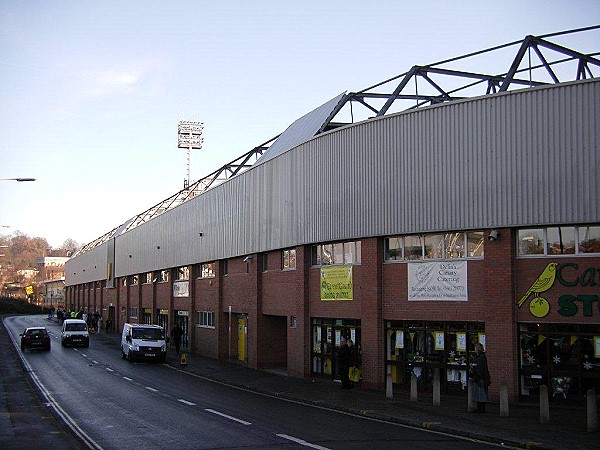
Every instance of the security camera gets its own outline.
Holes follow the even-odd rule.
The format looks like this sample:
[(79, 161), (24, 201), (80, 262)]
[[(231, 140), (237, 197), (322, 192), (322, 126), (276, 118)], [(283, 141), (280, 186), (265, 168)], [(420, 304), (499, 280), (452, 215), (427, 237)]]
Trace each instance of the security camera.
[(492, 242), (497, 240), (500, 236), (500, 232), (497, 230), (491, 230), (490, 235), (489, 233), (488, 239)]
[(252, 259), (252, 257), (250, 256), (246, 256), (248, 257), (245, 257), (243, 261), (246, 263), (250, 263)]

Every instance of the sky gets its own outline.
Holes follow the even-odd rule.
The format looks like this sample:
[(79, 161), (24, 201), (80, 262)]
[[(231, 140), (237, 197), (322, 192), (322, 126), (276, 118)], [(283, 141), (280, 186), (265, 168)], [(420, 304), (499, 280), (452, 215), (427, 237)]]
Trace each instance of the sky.
[[(600, 24), (599, 0), (457, 1), (256, 0), (252, 1), (154, 0), (0, 0), (0, 178), (33, 177), (35, 182), (0, 181), (0, 234), (7, 236), (19, 232), (32, 237), (43, 237), (56, 249), (68, 238), (86, 244), (182, 189), (187, 173), (186, 150), (177, 148), (177, 121), (192, 120), (204, 122), (204, 148), (192, 151), (190, 171), (192, 183), (285, 130), (294, 121), (344, 91), (358, 91), (405, 72), (415, 64), (424, 65), (524, 38)], [(600, 33), (595, 33), (579, 46), (576, 40), (570, 48), (600, 51)]]

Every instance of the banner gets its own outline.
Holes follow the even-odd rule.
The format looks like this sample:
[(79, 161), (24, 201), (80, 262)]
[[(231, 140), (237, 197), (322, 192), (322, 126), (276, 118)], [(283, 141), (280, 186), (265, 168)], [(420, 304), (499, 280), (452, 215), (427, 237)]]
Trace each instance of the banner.
[(467, 262), (463, 261), (445, 262), (408, 263), (408, 301), (468, 301), (467, 282)]
[(349, 301), (353, 300), (353, 289), (352, 266), (333, 266), (329, 267), (321, 267), (321, 274), (320, 293), (322, 301)]
[(187, 281), (174, 281), (173, 286), (173, 297), (189, 297), (189, 280), (185, 280)]

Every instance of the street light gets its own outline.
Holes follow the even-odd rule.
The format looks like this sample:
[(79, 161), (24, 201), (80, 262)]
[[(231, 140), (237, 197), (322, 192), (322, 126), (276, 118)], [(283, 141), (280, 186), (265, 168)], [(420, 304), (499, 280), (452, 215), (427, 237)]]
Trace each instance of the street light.
[(12, 181), (23, 182), (32, 181), (36, 181), (36, 179), (34, 178), (1, 178), (0, 181)]

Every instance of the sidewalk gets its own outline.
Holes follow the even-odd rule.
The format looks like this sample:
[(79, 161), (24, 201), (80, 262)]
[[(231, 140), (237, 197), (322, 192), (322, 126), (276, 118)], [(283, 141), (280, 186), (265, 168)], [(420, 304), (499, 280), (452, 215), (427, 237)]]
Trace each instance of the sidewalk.
[[(499, 417), (499, 403), (489, 403), (485, 414), (468, 413), (466, 399), (442, 395), (440, 406), (433, 406), (432, 397), (421, 394), (417, 402), (410, 402), (408, 393), (396, 394), (393, 399), (387, 399), (384, 392), (355, 388), (351, 390), (340, 390), (340, 383), (319, 379), (302, 379), (271, 371), (259, 371), (234, 363), (225, 362), (197, 355), (186, 354), (186, 365), (181, 365), (179, 356), (170, 346), (167, 361), (169, 365), (204, 378), (274, 396), (309, 404), (387, 421), (459, 435), (481, 440), (523, 448), (558, 450), (583, 450), (600, 449), (600, 432), (588, 433), (585, 406), (574, 408), (550, 407), (550, 423), (540, 424), (539, 405), (509, 405), (509, 417)], [(92, 340), (97, 339), (113, 340), (117, 352), (120, 344), (119, 333), (103, 334), (92, 336)]]

